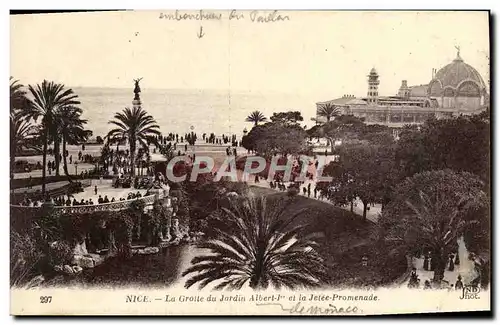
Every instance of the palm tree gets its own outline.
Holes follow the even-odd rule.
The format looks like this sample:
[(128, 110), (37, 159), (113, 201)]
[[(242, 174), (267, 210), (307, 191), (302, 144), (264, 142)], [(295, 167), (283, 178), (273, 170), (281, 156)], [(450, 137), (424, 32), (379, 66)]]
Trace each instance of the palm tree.
[(13, 176), (13, 171), (15, 160), (15, 156), (22, 147), (27, 145), (28, 142), (36, 132), (36, 127), (29, 122), (25, 119), (21, 117), (19, 113), (11, 113), (10, 116), (10, 159), (11, 177), (12, 180)]
[(319, 108), (318, 113), (317, 111), (318, 116), (325, 117), (327, 124), (333, 118), (340, 115), (340, 109), (332, 104), (330, 103), (325, 103)]
[(10, 77), (10, 141), (11, 139), (10, 148), (10, 157), (11, 179), (13, 176), (13, 171), (15, 159), (15, 155), (19, 149), (23, 146), (35, 130), (34, 126), (20, 114), (20, 111), (27, 108), (31, 105), (31, 101), (26, 96), (26, 91), (24, 91), (24, 86), (17, 80), (13, 80), (13, 77)]
[(68, 169), (66, 151), (66, 144), (77, 145), (86, 141), (91, 136), (92, 132), (84, 129), (84, 126), (87, 122), (87, 120), (81, 118), (82, 110), (81, 108), (74, 106), (66, 106), (59, 108), (56, 114), (58, 121), (58, 127), (61, 141), (62, 141), (63, 170), (69, 181), (71, 182), (71, 178)]
[(31, 100), (26, 96), (26, 92), (24, 89), (24, 85), (20, 84), (18, 80), (13, 80), (13, 77), (10, 77), (10, 113), (13, 113), (17, 111), (22, 110), (27, 107), (31, 106)]
[(399, 243), (412, 250), (419, 249), (431, 250), (432, 256), (432, 262), (434, 266), (434, 282), (440, 282), (443, 278), (448, 254), (456, 250), (457, 240), (467, 228), (478, 224), (484, 213), (483, 209), (488, 206), (488, 199), (483, 190), (484, 185), (478, 177), (472, 174), (463, 172), (459, 173), (449, 170), (438, 170), (419, 173), (407, 179), (398, 185), (394, 193), (398, 193), (388, 205), (377, 224), (381, 232), (394, 243)]
[(41, 85), (39, 84), (35, 86), (30, 85), (29, 88), (30, 93), (33, 98), (33, 104), (23, 111), (23, 115), (29, 118), (33, 118), (36, 122), (38, 118), (41, 118), (41, 137), (43, 145), (42, 168), (42, 194), (45, 193), (46, 186), (45, 182), (46, 176), (46, 167), (47, 149), (51, 134), (53, 134), (58, 131), (57, 124), (58, 121), (56, 117), (57, 110), (63, 107), (79, 105), (78, 96), (74, 93), (72, 89), (65, 89), (65, 85), (44, 80)]
[(226, 230), (216, 229), (217, 238), (205, 241), (199, 244), (199, 248), (211, 250), (212, 254), (193, 258), (191, 267), (183, 272), (183, 276), (194, 273), (185, 283), (186, 289), (199, 282), (200, 289), (215, 281), (219, 282), (214, 289), (240, 289), (247, 283), (252, 289), (266, 289), (270, 284), (277, 288), (317, 287), (325, 278), (325, 267), (324, 262), (315, 249), (317, 243), (312, 240), (313, 235), (302, 236), (303, 225), (292, 226), (292, 222), (304, 211), (296, 211), (291, 215), (286, 215), (287, 202), (279, 202), (275, 204), (267, 204), (264, 198), (231, 199), (231, 209), (222, 208), (226, 218), (228, 226)]
[(125, 139), (129, 141), (130, 155), (130, 165), (132, 168), (132, 176), (135, 176), (135, 155), (138, 142), (144, 149), (149, 148), (149, 144), (154, 144), (159, 147), (157, 136), (161, 135), (159, 127), (153, 117), (140, 107), (126, 108), (121, 112), (116, 113), (113, 120), (108, 122), (117, 126), (118, 127), (109, 131), (106, 137), (109, 139)]
[(253, 122), (255, 127), (256, 126), (257, 126), (259, 122), (263, 122), (267, 120), (267, 118), (259, 111), (257, 110), (253, 112), (246, 118), (245, 122)]

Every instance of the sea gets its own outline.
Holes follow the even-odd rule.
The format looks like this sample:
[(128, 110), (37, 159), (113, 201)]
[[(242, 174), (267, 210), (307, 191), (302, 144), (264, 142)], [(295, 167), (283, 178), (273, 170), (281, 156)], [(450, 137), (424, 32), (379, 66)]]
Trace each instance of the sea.
[[(302, 97), (296, 94), (271, 93), (213, 90), (201, 90), (143, 89), (140, 95), (143, 108), (156, 120), (163, 134), (174, 133), (183, 134), (193, 131), (200, 135), (204, 133), (214, 133), (218, 136), (235, 134), (239, 139), (243, 134), (244, 129), (250, 130), (253, 125), (245, 120), (252, 111), (259, 110), (268, 118), (275, 112), (291, 111), (301, 111), (304, 118), (302, 125), (312, 126), (314, 122), (310, 119), (315, 116), (316, 107), (314, 99)], [(115, 113), (121, 111), (126, 107), (132, 107), (132, 102), (134, 95), (132, 89), (114, 88), (88, 88), (73, 88), (74, 92), (78, 95), (81, 102), (80, 106), (83, 110), (83, 117), (88, 120), (87, 128), (93, 131), (93, 137), (99, 136), (104, 137), (112, 127), (108, 122), (112, 119)]]

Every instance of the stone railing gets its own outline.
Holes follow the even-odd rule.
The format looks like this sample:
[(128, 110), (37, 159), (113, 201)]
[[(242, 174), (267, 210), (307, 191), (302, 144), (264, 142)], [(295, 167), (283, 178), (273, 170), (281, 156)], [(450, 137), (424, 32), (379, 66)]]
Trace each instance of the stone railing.
[[(131, 203), (138, 201), (143, 202), (145, 206), (152, 205), (156, 199), (162, 199), (164, 195), (160, 194), (156, 194), (150, 195), (144, 197), (121, 201), (92, 205), (63, 206), (54, 206), (55, 210), (63, 214), (75, 214), (90, 213), (102, 211), (119, 211), (124, 210), (130, 207)], [(32, 212), (35, 209), (39, 209), (43, 208), (41, 206), (35, 207), (24, 206), (10, 205), (14, 210), (25, 209), (33, 209)]]

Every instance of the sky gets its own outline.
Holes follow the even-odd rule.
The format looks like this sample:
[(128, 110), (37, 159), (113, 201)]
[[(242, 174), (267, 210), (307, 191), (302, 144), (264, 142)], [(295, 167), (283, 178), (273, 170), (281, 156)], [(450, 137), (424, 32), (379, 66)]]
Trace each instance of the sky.
[[(374, 66), (380, 74), (379, 94), (394, 96), (404, 78), (410, 85), (427, 84), (431, 78), (432, 68), (438, 69), (452, 61), (458, 55), (455, 46), (460, 46), (460, 54), (464, 61), (476, 68), (488, 86), (489, 82), (489, 25), (487, 12), (384, 12), (282, 11), (278, 12), (285, 20), (265, 23), (252, 21), (250, 11), (237, 11), (243, 18), (229, 20), (229, 12), (203, 11), (222, 15), (220, 20), (178, 20), (160, 19), (161, 12), (153, 11), (53, 14), (11, 16), (11, 75), (25, 84), (37, 83), (45, 79), (63, 83), (69, 87), (133, 87), (133, 79), (142, 76), (141, 87), (176, 89), (217, 89), (263, 93), (275, 92), (303, 96), (318, 101), (327, 100), (347, 94), (365, 96), (367, 91), (367, 75)], [(174, 15), (176, 11), (164, 11), (165, 15)], [(180, 15), (198, 12), (179, 11)], [(257, 16), (264, 16), (265, 12), (260, 11)], [(198, 38), (201, 28), (203, 36)]]

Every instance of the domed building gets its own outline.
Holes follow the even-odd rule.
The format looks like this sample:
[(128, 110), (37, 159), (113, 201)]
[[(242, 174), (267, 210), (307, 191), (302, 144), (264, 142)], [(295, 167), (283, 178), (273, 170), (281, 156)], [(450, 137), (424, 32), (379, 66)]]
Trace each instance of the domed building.
[(470, 110), (471, 109), (476, 110), (485, 104), (487, 92), (485, 84), (481, 76), (476, 69), (466, 63), (460, 56), (460, 52), (458, 52), (456, 57), (453, 62), (445, 66), (436, 72), (429, 84), (427, 91), (428, 96), (437, 100), (439, 107), (448, 108), (453, 108)]
[(365, 119), (366, 124), (384, 124), (395, 128), (399, 128), (407, 124), (421, 124), (431, 117), (444, 118), (460, 115), (476, 114), (486, 109), (489, 104), (489, 96), (485, 82), (476, 69), (463, 61), (458, 50), (457, 57), (451, 62), (438, 70), (432, 69), (432, 78), (430, 83), (413, 86), (408, 86), (407, 80), (403, 80), (396, 96), (379, 96), (378, 89), (380, 82), (379, 76), (375, 68), (371, 69), (368, 75), (368, 89), (366, 97), (358, 98), (352, 95), (345, 95), (340, 98), (324, 102), (318, 102), (316, 123), (326, 122), (325, 116), (321, 116), (321, 108), (327, 104), (335, 106), (344, 114), (351, 114)]

